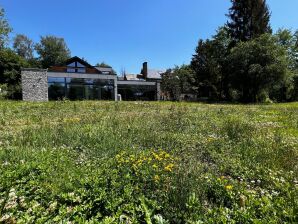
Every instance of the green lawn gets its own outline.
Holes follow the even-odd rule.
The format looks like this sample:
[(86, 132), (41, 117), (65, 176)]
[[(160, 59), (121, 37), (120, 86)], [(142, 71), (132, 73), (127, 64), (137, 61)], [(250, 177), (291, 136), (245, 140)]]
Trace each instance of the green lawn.
[(35, 103), (0, 101), (0, 223), (186, 223), (298, 223), (298, 103), (263, 105), (232, 105), (158, 102), (61, 102)]

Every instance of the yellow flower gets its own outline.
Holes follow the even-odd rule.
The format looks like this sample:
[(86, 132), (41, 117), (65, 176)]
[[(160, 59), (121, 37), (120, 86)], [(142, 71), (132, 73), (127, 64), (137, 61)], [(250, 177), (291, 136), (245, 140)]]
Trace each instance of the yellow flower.
[(156, 182), (159, 182), (160, 178), (159, 175), (155, 175), (154, 178), (155, 183)]
[(232, 190), (233, 188), (233, 186), (231, 185), (226, 185), (225, 188), (227, 190)]
[(167, 171), (171, 172), (174, 166), (174, 164), (170, 163), (172, 164), (168, 164), (164, 169)]
[(157, 154), (153, 152), (153, 155), (155, 159), (160, 161), (161, 160), (163, 159)]
[(152, 167), (156, 169), (159, 167), (155, 164), (154, 163)]

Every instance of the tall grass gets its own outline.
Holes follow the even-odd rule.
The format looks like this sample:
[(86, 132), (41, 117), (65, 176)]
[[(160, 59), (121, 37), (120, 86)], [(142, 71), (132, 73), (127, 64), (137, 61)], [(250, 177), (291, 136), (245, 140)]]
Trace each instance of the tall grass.
[[(4, 222), (36, 223), (68, 221), (98, 223), (118, 223), (122, 220), (133, 223), (148, 223), (148, 218), (154, 223), (180, 223), (273, 222), (297, 222), (298, 132), (298, 104), (258, 105), (215, 105), (191, 103), (145, 102), (59, 102), (35, 103), (0, 101), (0, 108), (0, 219)], [(175, 158), (172, 163), (166, 157), (158, 157), (159, 153)], [(124, 159), (125, 163), (117, 163), (120, 154)]]

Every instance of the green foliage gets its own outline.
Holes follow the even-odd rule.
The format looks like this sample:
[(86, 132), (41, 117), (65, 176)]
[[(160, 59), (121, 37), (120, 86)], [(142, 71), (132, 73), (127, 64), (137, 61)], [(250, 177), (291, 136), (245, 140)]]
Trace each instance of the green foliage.
[(43, 103), (34, 103), (3, 101), (0, 105), (0, 222), (9, 223), (68, 223), (151, 223), (155, 224), (180, 223), (297, 223), (298, 194), (297, 170), (298, 150), (297, 103), (288, 104), (254, 105), (216, 105), (184, 103), (74, 102), (67, 101)]
[(230, 80), (231, 89), (235, 90), (239, 93), (241, 102), (261, 102), (259, 97), (264, 91), (269, 97), (270, 90), (276, 83), (283, 83), (286, 79), (288, 74), (287, 65), (288, 67), (287, 53), (284, 48), (278, 45), (275, 39), (269, 34), (265, 34), (257, 38), (247, 42), (240, 43), (233, 48), (228, 58), (229, 62)]
[(66, 60), (70, 58), (70, 51), (67, 46), (63, 38), (59, 38), (54, 36), (42, 36), (40, 42), (41, 43), (36, 44), (35, 49), (39, 56), (39, 61), (40, 59), (43, 68), (48, 68), (52, 66), (63, 64)]
[(0, 100), (2, 100), (6, 98), (7, 98), (7, 84), (0, 84)]
[(32, 60), (33, 58), (34, 45), (33, 41), (26, 36), (22, 34), (18, 34), (14, 39), (13, 46), (14, 51), (20, 56), (27, 60)]
[(12, 30), (12, 29), (9, 24), (6, 18), (5, 17), (5, 13), (4, 9), (0, 7), (0, 50), (4, 48), (7, 44), (9, 39), (9, 35)]
[(226, 85), (227, 80), (225, 76), (226, 58), (229, 53), (229, 46), (231, 42), (226, 27), (221, 27), (213, 38), (212, 40), (205, 40), (207, 41), (200, 40), (196, 49), (195, 56), (194, 54), (191, 62), (191, 66), (196, 74), (196, 82), (198, 86), (199, 94), (202, 97), (208, 97), (211, 99), (223, 99), (227, 88)]
[(180, 100), (180, 95), (183, 93), (193, 94), (197, 92), (197, 89), (195, 83), (195, 78), (194, 71), (190, 68), (192, 67), (185, 65), (180, 66), (182, 67), (175, 67), (172, 71), (171, 69), (167, 70), (163, 75), (162, 73), (162, 83), (161, 87), (166, 95), (167, 93), (167, 98), (173, 100)]
[(0, 52), (0, 83), (2, 84), (6, 84), (7, 88), (6, 90), (6, 94), (7, 98), (14, 99), (21, 99), (21, 69), (22, 67), (26, 67), (28, 65), (25, 60), (16, 54), (16, 53), (9, 49), (2, 49)]
[(230, 20), (227, 24), (229, 32), (234, 44), (240, 41), (247, 41), (260, 36), (261, 35), (267, 33), (271, 33), (270, 22), (270, 13), (267, 5), (266, 0), (231, 0), (233, 6), (230, 8), (228, 16)]
[(102, 63), (97, 63), (96, 66), (106, 68), (112, 68), (112, 67), (104, 62), (100, 62)]

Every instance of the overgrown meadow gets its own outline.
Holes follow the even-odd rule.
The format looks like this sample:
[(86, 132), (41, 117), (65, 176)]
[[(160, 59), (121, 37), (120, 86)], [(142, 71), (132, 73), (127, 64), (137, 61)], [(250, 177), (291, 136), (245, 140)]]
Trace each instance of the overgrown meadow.
[(233, 105), (151, 102), (71, 102), (67, 101), (43, 103), (35, 103), (0, 101), (0, 223), (143, 223), (152, 224), (179, 223), (298, 223), (298, 103), (263, 105)]

